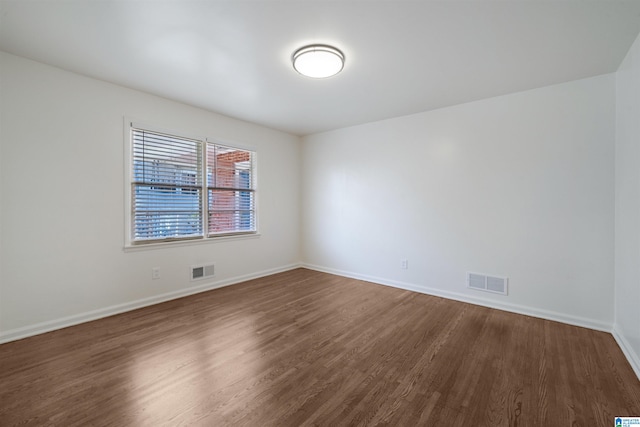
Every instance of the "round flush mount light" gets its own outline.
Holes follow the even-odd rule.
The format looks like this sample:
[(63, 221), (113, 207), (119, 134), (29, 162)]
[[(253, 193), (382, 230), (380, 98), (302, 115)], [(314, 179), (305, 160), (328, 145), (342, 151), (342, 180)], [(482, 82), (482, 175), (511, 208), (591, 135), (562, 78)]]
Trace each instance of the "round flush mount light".
[(343, 69), (344, 63), (344, 54), (339, 50), (333, 47), (326, 45), (310, 45), (301, 48), (294, 52), (292, 59), (294, 69), (301, 74), (313, 78), (326, 78), (337, 74)]

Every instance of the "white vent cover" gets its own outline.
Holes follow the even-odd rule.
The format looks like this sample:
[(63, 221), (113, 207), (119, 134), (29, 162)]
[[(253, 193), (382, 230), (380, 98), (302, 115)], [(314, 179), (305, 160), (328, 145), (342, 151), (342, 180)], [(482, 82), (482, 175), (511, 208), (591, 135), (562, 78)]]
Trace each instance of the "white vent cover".
[(467, 287), (473, 289), (500, 294), (507, 295), (508, 285), (508, 278), (504, 277), (491, 276), (474, 273), (467, 273)]
[(206, 278), (214, 276), (215, 270), (214, 264), (206, 264), (208, 265), (191, 266), (191, 279), (192, 281), (196, 280), (200, 280)]

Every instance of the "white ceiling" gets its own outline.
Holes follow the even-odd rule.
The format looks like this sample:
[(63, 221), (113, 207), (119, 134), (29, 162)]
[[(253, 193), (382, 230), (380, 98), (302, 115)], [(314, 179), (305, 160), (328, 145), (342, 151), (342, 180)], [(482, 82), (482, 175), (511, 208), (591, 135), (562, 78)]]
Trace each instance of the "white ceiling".
[[(93, 0), (0, 0), (0, 50), (23, 56), (89, 76), (170, 98), (231, 116), (300, 135), (308, 134), (442, 107), (615, 71), (640, 31), (640, 0), (531, 0), (323, 1), (299, 0), (291, 1)], [(335, 45), (345, 53), (346, 63), (343, 73), (325, 80), (308, 79), (294, 72), (289, 58), (295, 49), (313, 42)]]

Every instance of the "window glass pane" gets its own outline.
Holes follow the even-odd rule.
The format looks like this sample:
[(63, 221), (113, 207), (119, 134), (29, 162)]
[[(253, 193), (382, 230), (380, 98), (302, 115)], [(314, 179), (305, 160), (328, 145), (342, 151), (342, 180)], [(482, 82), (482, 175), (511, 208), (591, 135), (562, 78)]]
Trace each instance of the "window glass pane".
[(244, 150), (220, 146), (209, 143), (207, 150), (207, 183), (208, 187), (218, 188), (251, 189), (253, 185), (252, 178), (252, 152)]

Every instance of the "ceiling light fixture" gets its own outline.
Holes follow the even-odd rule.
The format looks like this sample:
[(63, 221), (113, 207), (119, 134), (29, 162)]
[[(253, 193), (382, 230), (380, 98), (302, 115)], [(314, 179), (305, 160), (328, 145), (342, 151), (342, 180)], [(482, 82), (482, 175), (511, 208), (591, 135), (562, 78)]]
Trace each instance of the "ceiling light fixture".
[(292, 59), (294, 69), (299, 73), (306, 76), (314, 78), (326, 78), (337, 74), (343, 69), (345, 57), (343, 53), (339, 50), (333, 47), (326, 45), (310, 45), (301, 48), (294, 52)]

